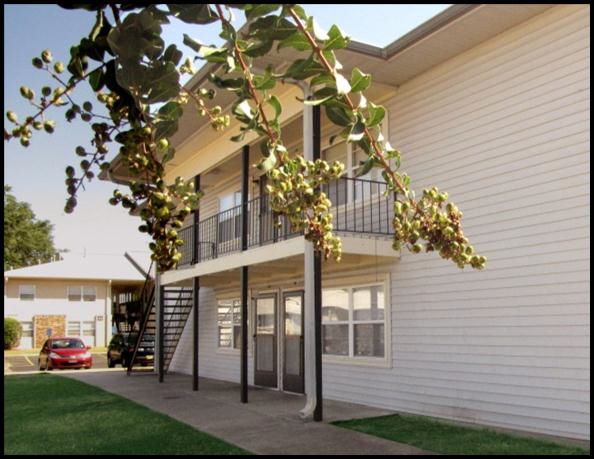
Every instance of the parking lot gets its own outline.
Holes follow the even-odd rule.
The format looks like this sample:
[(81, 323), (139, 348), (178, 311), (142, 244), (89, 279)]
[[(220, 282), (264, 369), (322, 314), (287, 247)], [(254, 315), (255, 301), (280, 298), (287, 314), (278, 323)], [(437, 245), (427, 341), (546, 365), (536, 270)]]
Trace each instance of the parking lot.
[[(38, 371), (38, 354), (15, 355), (11, 355), (5, 351), (4, 362), (4, 373), (6, 374), (25, 373)], [(107, 361), (105, 353), (92, 353), (93, 361), (92, 370), (107, 370)], [(113, 369), (109, 369), (109, 371), (124, 371), (120, 365), (118, 365)], [(89, 371), (87, 370), (54, 370), (57, 371)]]

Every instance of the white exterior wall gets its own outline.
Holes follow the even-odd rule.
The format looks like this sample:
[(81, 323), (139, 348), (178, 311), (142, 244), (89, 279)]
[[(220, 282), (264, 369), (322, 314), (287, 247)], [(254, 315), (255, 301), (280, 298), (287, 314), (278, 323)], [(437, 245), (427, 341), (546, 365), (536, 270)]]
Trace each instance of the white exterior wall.
[(403, 152), (403, 170), (411, 174), (416, 192), (436, 184), (448, 193), (464, 212), (464, 230), (479, 253), (489, 257), (486, 271), (461, 270), (434, 254), (411, 255), (406, 251), (392, 270), (392, 369), (324, 365), (324, 396), (409, 412), (577, 438), (589, 438), (590, 411), (589, 278), (589, 14), (584, 6), (560, 6), (504, 33), (402, 85), (396, 97), (387, 104), (390, 112), (390, 142)]
[[(210, 288), (200, 288), (199, 307), (199, 376), (233, 382), (240, 382), (240, 349), (224, 349), (218, 348), (217, 301), (214, 290)], [(169, 371), (192, 374), (193, 368), (192, 364), (193, 358), (193, 310), (189, 317), (170, 365)], [(248, 384), (253, 384), (253, 370), (252, 341), (251, 337), (248, 341)], [(251, 316), (248, 324), (251, 328)], [(239, 293), (235, 298), (239, 298)]]
[[(14, 318), (22, 322), (31, 322), (36, 315), (66, 315), (66, 331), (69, 321), (93, 321), (95, 325), (95, 337), (80, 336), (89, 345), (105, 346), (105, 334), (106, 308), (112, 306), (106, 304), (107, 281), (102, 282), (79, 280), (51, 280), (29, 279), (9, 279), (5, 285), (5, 293), (4, 316)], [(96, 301), (68, 302), (67, 286), (84, 286), (94, 286), (96, 290)], [(34, 301), (22, 301), (19, 297), (19, 285), (34, 285), (36, 290)], [(19, 347), (21, 349), (25, 349), (31, 346), (30, 340), (23, 339)], [(103, 321), (96, 321), (96, 316), (104, 316)], [(112, 310), (108, 309), (106, 313), (110, 314)], [(110, 323), (108, 332), (112, 331)]]
[[(405, 251), (391, 270), (391, 363), (384, 367), (323, 362), (324, 397), (426, 415), (589, 440), (590, 409), (589, 290), (589, 15), (585, 6), (558, 6), (448, 61), (401, 86), (396, 96), (389, 102), (391, 143), (403, 152), (403, 169), (413, 177), (413, 186), (419, 194), (423, 188), (436, 185), (447, 192), (463, 211), (465, 232), (480, 253), (489, 257), (486, 271), (461, 270), (433, 254), (412, 255)], [(212, 290), (200, 289), (200, 376), (239, 382), (239, 352), (225, 353), (217, 350), (216, 300)], [(192, 373), (191, 317), (171, 366), (171, 370)], [(253, 359), (249, 354), (251, 384)]]

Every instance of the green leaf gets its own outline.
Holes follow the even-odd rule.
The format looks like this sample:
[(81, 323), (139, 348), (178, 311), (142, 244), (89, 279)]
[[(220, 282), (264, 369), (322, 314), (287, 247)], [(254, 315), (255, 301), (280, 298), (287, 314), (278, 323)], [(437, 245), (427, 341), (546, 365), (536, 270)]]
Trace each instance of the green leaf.
[(369, 172), (374, 166), (376, 162), (374, 157), (369, 157), (356, 171), (356, 176), (358, 177), (363, 176)]
[(335, 94), (333, 94), (320, 99), (315, 99), (305, 100), (302, 102), (306, 105), (311, 106), (316, 106), (324, 104), (327, 101), (331, 99), (335, 98)]
[(296, 31), (286, 38), (279, 43), (277, 47), (277, 50), (288, 47), (291, 47), (299, 51), (307, 51), (312, 49), (310, 42), (308, 40), (300, 31)]
[(344, 36), (342, 32), (338, 26), (333, 25), (328, 32), (328, 38), (325, 42), (323, 46), (324, 50), (329, 50), (340, 49), (345, 48), (348, 43), (348, 37)]
[(204, 59), (208, 62), (226, 62), (228, 55), (228, 49), (224, 47), (220, 47), (204, 46), (203, 44), (198, 52), (199, 56)]
[(369, 127), (378, 125), (382, 121), (385, 116), (386, 111), (384, 107), (380, 105), (376, 105), (369, 101), (368, 114), (369, 112), (369, 117), (367, 121), (367, 124)]
[(274, 108), (275, 112), (275, 119), (278, 119), (282, 112), (282, 106), (277, 96), (272, 95), (268, 98), (267, 102)]
[(365, 125), (359, 116), (356, 123), (352, 126), (348, 136), (348, 141), (352, 141), (355, 142), (359, 141), (364, 137), (365, 133)]
[(218, 20), (218, 16), (216, 12), (210, 8), (208, 4), (167, 4), (170, 11), (177, 18), (184, 22), (192, 24), (206, 24), (214, 22)]
[(352, 92), (359, 92), (364, 90), (368, 88), (370, 84), (371, 80), (371, 75), (365, 74), (355, 67), (352, 71), (351, 77), (351, 81), (350, 83)]
[(247, 100), (244, 100), (236, 106), (233, 111), (234, 113), (239, 115), (240, 116), (244, 115), (243, 116), (251, 120), (253, 118), (253, 114), (252, 113), (251, 108)]
[(164, 60), (173, 62), (176, 65), (178, 65), (180, 60), (183, 56), (183, 53), (177, 48), (175, 44), (170, 44), (165, 51), (163, 56)]
[(276, 157), (274, 153), (270, 153), (267, 157), (262, 160), (257, 166), (257, 168), (265, 172), (267, 172), (272, 169), (273, 169), (277, 162)]
[(285, 78), (292, 78), (296, 79), (301, 80), (314, 76), (324, 71), (324, 68), (318, 63), (313, 60), (313, 56), (311, 56), (307, 59), (299, 59), (295, 60), (291, 66), (287, 70), (283, 76)]
[(354, 119), (352, 112), (349, 108), (341, 104), (327, 104), (326, 107), (326, 114), (329, 119), (335, 124), (341, 126), (348, 126), (353, 123)]
[(264, 75), (256, 75), (253, 79), (254, 85), (256, 89), (261, 90), (266, 90), (274, 88), (275, 84), (276, 84), (276, 80), (272, 74), (271, 70), (267, 69)]
[(245, 10), (246, 19), (249, 20), (253, 18), (266, 15), (278, 9), (282, 4), (253, 4), (251, 5), (246, 5)]
[(161, 107), (158, 111), (159, 116), (164, 119), (173, 120), (178, 119), (183, 115), (183, 110), (180, 104), (176, 102), (171, 101)]
[(328, 74), (323, 74), (315, 77), (311, 79), (310, 84), (311, 87), (318, 85), (325, 84), (327, 84), (335, 87), (335, 80), (333, 76)]
[(103, 73), (103, 69), (99, 68), (97, 68), (97, 69), (90, 73), (88, 79), (89, 77), (89, 82), (94, 92), (100, 91), (103, 87), (105, 83), (104, 75)]
[(197, 52), (201, 51), (200, 50), (204, 45), (200, 42), (191, 38), (190, 36), (184, 33), (183, 36), (183, 43), (188, 46), (192, 49)]

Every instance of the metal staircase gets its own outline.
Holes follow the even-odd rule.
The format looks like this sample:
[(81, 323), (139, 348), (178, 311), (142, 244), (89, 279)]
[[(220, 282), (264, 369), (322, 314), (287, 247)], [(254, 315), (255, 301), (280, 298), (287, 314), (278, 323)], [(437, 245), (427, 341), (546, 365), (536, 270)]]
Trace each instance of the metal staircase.
[[(167, 371), (192, 308), (193, 304), (193, 288), (186, 287), (166, 288), (163, 293), (163, 320), (164, 370)], [(151, 282), (150, 288), (146, 289), (146, 293), (143, 297), (143, 312), (140, 323), (139, 337), (134, 348), (133, 356), (128, 365), (127, 372), (130, 374), (136, 362), (139, 349), (153, 349), (153, 355), (155, 350), (155, 338), (157, 334), (156, 318), (155, 289), (154, 283)]]
[(172, 359), (180, 339), (193, 306), (193, 289), (190, 287), (178, 287), (176, 288), (165, 288), (163, 296), (163, 306), (164, 328), (163, 333), (164, 349), (163, 353), (164, 357), (163, 369), (167, 372)]

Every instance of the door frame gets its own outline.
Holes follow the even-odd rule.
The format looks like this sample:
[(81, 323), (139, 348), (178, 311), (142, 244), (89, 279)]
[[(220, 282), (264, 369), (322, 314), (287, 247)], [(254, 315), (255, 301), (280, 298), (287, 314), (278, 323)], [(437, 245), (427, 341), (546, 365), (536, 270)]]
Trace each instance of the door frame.
[[(282, 370), (281, 375), (281, 381), (279, 387), (282, 387), (282, 391), (303, 394), (304, 392), (304, 366), (305, 362), (304, 347), (304, 293), (304, 289), (288, 289), (286, 290), (282, 290), (280, 295), (281, 299), (279, 319), (281, 322), (281, 326), (279, 330), (281, 345), (279, 351), (281, 362), (281, 366)], [(285, 299), (292, 296), (301, 296), (301, 329), (300, 352), (300, 361), (299, 363), (301, 380), (297, 391), (286, 389), (286, 378), (292, 376), (286, 374), (287, 361), (286, 356), (286, 321), (284, 316), (286, 312), (285, 305)]]
[[(253, 369), (254, 385), (274, 389), (279, 389), (280, 385), (279, 373), (279, 323), (279, 291), (269, 291), (267, 292), (259, 292), (252, 297), (254, 323), (253, 330)], [(257, 358), (258, 351), (257, 346), (257, 313), (257, 301), (263, 299), (274, 299), (274, 321), (273, 346), (273, 373), (277, 376), (271, 375), (261, 375), (262, 380), (258, 381)]]

